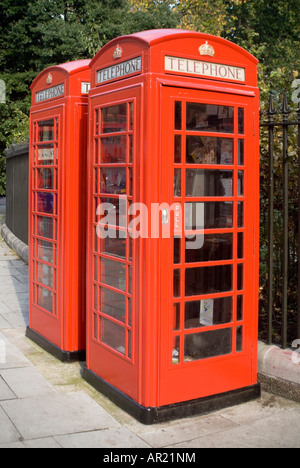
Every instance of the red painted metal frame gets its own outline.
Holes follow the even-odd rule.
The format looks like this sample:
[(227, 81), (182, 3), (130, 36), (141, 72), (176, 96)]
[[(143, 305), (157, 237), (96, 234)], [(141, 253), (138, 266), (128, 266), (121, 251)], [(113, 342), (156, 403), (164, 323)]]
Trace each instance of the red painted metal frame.
[[(87, 369), (143, 407), (153, 408), (203, 397), (256, 384), (257, 332), (259, 209), (258, 94), (256, 72), (257, 60), (246, 51), (227, 41), (213, 36), (188, 31), (170, 30), (155, 30), (117, 38), (102, 48), (91, 63), (91, 73), (89, 145), (89, 180), (87, 312), (88, 316), (87, 351)], [(248, 299), (247, 310), (243, 324), (247, 332), (244, 351), (237, 356), (234, 343), (233, 353), (228, 356), (184, 363), (173, 370), (171, 361), (173, 332), (172, 327), (173, 298), (171, 292), (173, 277), (172, 253), (173, 239), (143, 238), (134, 241), (136, 256), (132, 264), (136, 271), (133, 292), (135, 303), (133, 313), (135, 320), (135, 350), (132, 364), (114, 350), (93, 341), (92, 315), (93, 257), (94, 253), (95, 207), (92, 202), (95, 182), (93, 168), (94, 108), (134, 99), (136, 107), (135, 126), (137, 134), (135, 141), (135, 182), (137, 189), (135, 201), (145, 204), (150, 214), (152, 203), (172, 202), (174, 160), (172, 139), (174, 134), (172, 126), (174, 100), (185, 102), (189, 99), (222, 105), (247, 108), (246, 137), (246, 147), (247, 155), (244, 168), (246, 176), (246, 188), (244, 200), (247, 204), (245, 229), (240, 229), (245, 235), (245, 262), (249, 262), (245, 279), (245, 293)], [(164, 55), (236, 66), (245, 68), (246, 79), (244, 83), (164, 72)], [(97, 71), (139, 56), (142, 62), (141, 70), (131, 75), (104, 83), (97, 83)], [(207, 41), (215, 50), (215, 57), (200, 57), (198, 48)], [(236, 280), (236, 264), (243, 262), (235, 257), (228, 263), (233, 265)], [(236, 248), (238, 229), (228, 230), (234, 234), (234, 248)], [(114, 60), (113, 55), (118, 45), (122, 56)], [(232, 327), (237, 327), (236, 313), (234, 308)], [(237, 162), (232, 167), (237, 182)], [(182, 303), (181, 319), (183, 323), (183, 296), (178, 302)], [(236, 204), (238, 199), (236, 193), (230, 199)], [(183, 337), (186, 332), (182, 327), (180, 333)], [(232, 138), (237, 138), (236, 130)], [(181, 265), (183, 273), (186, 265)]]
[[(82, 60), (48, 68), (38, 75), (31, 86), (32, 94), (32, 103), (30, 116), (29, 211), (29, 284), (30, 302), (29, 331), (50, 345), (64, 353), (75, 353), (86, 350), (85, 286), (86, 194), (86, 153), (88, 98), (87, 92), (82, 93), (82, 83), (90, 82), (90, 60)], [(55, 182), (54, 190), (39, 189), (49, 201), (52, 196), (56, 207), (54, 215), (45, 214), (44, 222), (47, 218), (55, 225), (54, 239), (48, 240), (56, 252), (56, 260), (52, 265), (37, 257), (37, 240), (47, 241), (45, 235), (38, 235), (37, 226), (37, 206), (34, 198), (38, 190), (36, 184), (38, 167), (42, 175), (44, 170), (54, 168), (53, 178)], [(37, 159), (38, 136), (35, 130), (40, 122), (55, 121), (55, 151), (53, 157), (54, 167), (51, 162), (47, 165)], [(55, 295), (52, 311), (48, 311), (37, 304), (36, 289), (38, 285), (51, 292)], [(63, 94), (36, 103), (36, 93), (53, 88), (59, 85), (64, 85)], [(36, 276), (37, 265), (43, 274), (48, 266), (52, 268), (55, 282), (52, 289), (45, 285), (45, 280)]]

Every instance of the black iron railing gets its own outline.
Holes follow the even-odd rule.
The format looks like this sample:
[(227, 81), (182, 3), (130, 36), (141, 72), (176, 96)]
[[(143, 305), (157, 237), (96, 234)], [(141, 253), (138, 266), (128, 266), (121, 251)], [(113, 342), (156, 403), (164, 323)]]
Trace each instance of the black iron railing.
[(269, 344), (273, 343), (279, 344), (284, 348), (292, 344), (293, 340), (300, 338), (300, 306), (298, 295), (300, 288), (300, 232), (299, 190), (300, 186), (300, 105), (293, 111), (288, 105), (287, 95), (285, 92), (281, 106), (275, 106), (273, 96), (270, 97), (268, 110), (262, 115), (261, 124), (261, 258), (260, 281), (260, 337)]

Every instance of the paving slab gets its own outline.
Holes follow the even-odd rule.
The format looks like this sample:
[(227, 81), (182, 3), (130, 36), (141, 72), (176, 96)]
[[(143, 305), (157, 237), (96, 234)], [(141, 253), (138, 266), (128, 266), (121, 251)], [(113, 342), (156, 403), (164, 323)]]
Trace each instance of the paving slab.
[(4, 381), (14, 393), (18, 398), (30, 398), (40, 396), (42, 395), (46, 397), (47, 396), (50, 398), (58, 393), (53, 386), (49, 384), (41, 374), (33, 367), (25, 367), (23, 368), (16, 368), (10, 369), (0, 370), (0, 375)]
[(13, 392), (5, 380), (1, 377), (1, 372), (0, 374), (0, 401), (8, 400), (12, 399), (16, 399), (17, 397)]
[(50, 398), (44, 397), (31, 398), (6, 401), (1, 403), (3, 409), (20, 433), (23, 439), (27, 440), (36, 438), (90, 431), (104, 429), (120, 427), (116, 420), (113, 418), (90, 397), (82, 392), (77, 392), (63, 395), (55, 395)]
[(1, 352), (0, 359), (0, 369), (5, 369), (9, 368), (18, 367), (30, 366), (32, 365), (28, 359), (13, 345), (9, 341), (0, 330), (0, 348)]
[(146, 432), (141, 432), (140, 437), (151, 446), (157, 448), (165, 447), (193, 439), (195, 435), (199, 436), (212, 435), (219, 431), (224, 431), (230, 428), (233, 428), (237, 426), (234, 422), (226, 419), (219, 415), (212, 414), (193, 418), (189, 418), (185, 420), (165, 424), (161, 427), (152, 426), (151, 429)]
[(15, 442), (19, 441), (21, 437), (21, 435), (16, 428), (8, 416), (3, 409), (0, 401), (0, 429), (1, 427), (0, 434), (0, 444)]
[(55, 440), (64, 448), (128, 448), (126, 449), (135, 448), (150, 448), (152, 447), (135, 434), (123, 427), (120, 428), (107, 430), (89, 432), (77, 434), (73, 434), (62, 436), (55, 436)]
[(48, 438), (43, 438), (31, 440), (15, 442), (12, 443), (0, 444), (0, 449), (3, 448), (12, 449), (31, 448), (29, 449), (36, 448), (62, 448), (59, 444), (59, 443), (55, 441), (55, 439), (51, 437), (46, 437)]

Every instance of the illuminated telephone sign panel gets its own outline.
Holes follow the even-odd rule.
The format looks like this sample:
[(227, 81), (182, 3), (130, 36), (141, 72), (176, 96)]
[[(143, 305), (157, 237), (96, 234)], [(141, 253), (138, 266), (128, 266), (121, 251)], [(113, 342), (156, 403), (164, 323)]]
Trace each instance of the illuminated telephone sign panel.
[(88, 94), (90, 83), (89, 59), (47, 68), (35, 79), (31, 87), (32, 93), (32, 102), (30, 118), (30, 171), (29, 208), (29, 270), (30, 312), (27, 336), (63, 360), (83, 358), (85, 354), (85, 332), (86, 328), (85, 313), (85, 261), (86, 165)]
[(256, 372), (258, 298), (259, 128), (257, 73), (257, 60), (243, 49), (223, 39), (195, 32), (175, 30), (154, 30), (121, 37), (104, 46), (91, 62), (90, 116), (88, 169), (89, 173), (88, 200), (87, 363), (84, 372), (85, 378), (141, 421), (150, 423), (216, 408), (227, 402), (232, 404), (259, 396)]

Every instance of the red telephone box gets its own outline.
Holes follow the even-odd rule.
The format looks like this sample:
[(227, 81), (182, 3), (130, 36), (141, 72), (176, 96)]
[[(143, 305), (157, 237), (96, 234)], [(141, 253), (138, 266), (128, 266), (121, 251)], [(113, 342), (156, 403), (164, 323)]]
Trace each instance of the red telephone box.
[(243, 49), (218, 37), (183, 30), (154, 30), (121, 37), (104, 46), (91, 62), (91, 90), (89, 96), (90, 125), (89, 129), (88, 258), (87, 313), (88, 317), (87, 362), (83, 377), (144, 423), (150, 423), (210, 410), (256, 397), (260, 394), (256, 370), (257, 356), (259, 169), (259, 110), (257, 79), (257, 60)]
[(86, 188), (86, 152), (88, 101), (88, 93), (90, 86), (90, 60), (81, 60), (48, 68), (38, 75), (31, 86), (32, 94), (32, 104), (30, 118), (30, 171), (29, 194), (29, 271), (30, 311), (27, 336), (62, 360), (84, 359), (86, 338), (85, 299)]

